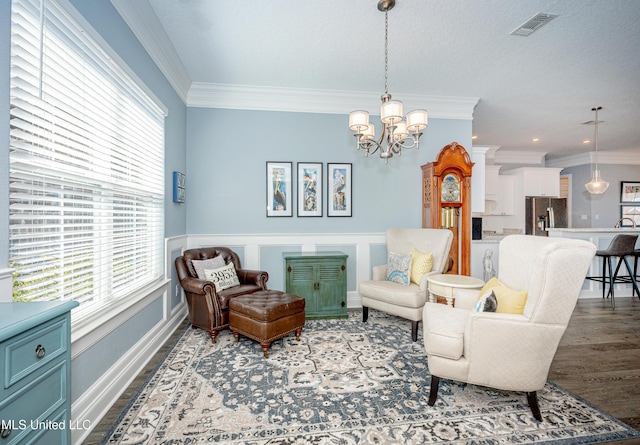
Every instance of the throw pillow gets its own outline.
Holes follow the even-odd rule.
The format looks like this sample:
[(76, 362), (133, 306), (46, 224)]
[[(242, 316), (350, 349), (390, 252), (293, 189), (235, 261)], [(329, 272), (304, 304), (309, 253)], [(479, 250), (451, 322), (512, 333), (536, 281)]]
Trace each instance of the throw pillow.
[(231, 287), (238, 286), (240, 283), (234, 266), (231, 261), (230, 263), (222, 267), (211, 270), (207, 269), (206, 268), (205, 273), (206, 279), (214, 283), (217, 292)]
[(500, 313), (519, 314), (523, 314), (528, 295), (528, 291), (518, 291), (507, 287), (496, 278), (494, 277), (485, 284), (480, 293), (481, 296), (485, 295), (488, 290), (493, 290), (497, 300), (497, 308), (496, 312)]
[(422, 277), (427, 273), (431, 271), (433, 267), (433, 257), (432, 253), (423, 253), (414, 248), (412, 248), (409, 253), (412, 257), (411, 276), (411, 282), (420, 285)]
[(411, 255), (401, 255), (394, 253), (390, 253), (388, 257), (388, 262), (386, 270), (386, 280), (409, 286), (410, 282), (410, 278), (412, 258)]
[(218, 255), (214, 257), (204, 260), (192, 260), (192, 263), (195, 270), (198, 278), (202, 280), (206, 279), (204, 271), (207, 269), (215, 269), (224, 266), (225, 262), (222, 256)]
[(489, 290), (489, 291), (480, 297), (477, 302), (474, 308), (474, 311), (479, 312), (496, 312), (497, 307), (498, 303), (497, 304), (497, 299), (493, 290)]

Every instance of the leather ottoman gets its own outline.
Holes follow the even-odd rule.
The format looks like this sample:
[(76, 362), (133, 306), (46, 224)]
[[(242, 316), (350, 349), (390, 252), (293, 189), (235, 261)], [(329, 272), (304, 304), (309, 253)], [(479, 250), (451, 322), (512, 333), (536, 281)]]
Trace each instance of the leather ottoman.
[(232, 298), (229, 302), (229, 326), (237, 342), (240, 334), (260, 342), (265, 358), (268, 358), (268, 350), (272, 342), (285, 336), (290, 333), (295, 331), (297, 340), (299, 340), (305, 321), (305, 300), (298, 296), (274, 290), (266, 290)]

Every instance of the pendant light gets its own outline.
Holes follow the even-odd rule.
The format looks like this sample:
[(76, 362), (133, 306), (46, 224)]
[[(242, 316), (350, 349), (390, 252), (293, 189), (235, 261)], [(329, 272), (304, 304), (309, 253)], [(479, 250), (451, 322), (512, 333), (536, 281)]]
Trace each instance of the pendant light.
[(607, 190), (609, 183), (603, 180), (600, 175), (600, 171), (598, 168), (598, 123), (599, 125), (598, 116), (598, 112), (603, 107), (599, 106), (591, 109), (595, 112), (594, 131), (594, 141), (595, 151), (594, 156), (595, 164), (595, 168), (592, 169), (592, 177), (591, 181), (584, 185), (590, 194), (602, 194)]

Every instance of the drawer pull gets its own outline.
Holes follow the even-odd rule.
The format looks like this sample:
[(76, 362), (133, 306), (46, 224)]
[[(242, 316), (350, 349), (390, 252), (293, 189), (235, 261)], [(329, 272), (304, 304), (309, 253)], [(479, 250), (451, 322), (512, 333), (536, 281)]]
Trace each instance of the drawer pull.
[(7, 428), (2, 428), (1, 432), (0, 433), (0, 438), (5, 439), (9, 437), (12, 431), (11, 427), (9, 426), (5, 427)]
[(45, 356), (46, 352), (45, 348), (41, 345), (37, 345), (36, 349), (35, 350), (36, 357), (39, 359), (41, 359)]

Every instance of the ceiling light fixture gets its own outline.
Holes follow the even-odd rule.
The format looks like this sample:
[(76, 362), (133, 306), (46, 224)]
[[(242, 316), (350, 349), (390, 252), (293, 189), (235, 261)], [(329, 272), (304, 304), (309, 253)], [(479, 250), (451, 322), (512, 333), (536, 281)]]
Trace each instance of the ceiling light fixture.
[(419, 148), (419, 140), (422, 135), (421, 131), (428, 126), (428, 116), (426, 110), (415, 110), (408, 113), (405, 122), (403, 114), (403, 105), (401, 101), (392, 100), (392, 96), (388, 93), (388, 13), (395, 5), (395, 0), (379, 0), (377, 8), (385, 14), (385, 91), (381, 98), (382, 102), (380, 114), (383, 127), (380, 137), (376, 141), (375, 130), (375, 125), (369, 122), (369, 112), (362, 110), (352, 111), (349, 116), (349, 129), (355, 133), (357, 150), (363, 149), (366, 157), (380, 150), (380, 157), (384, 159), (386, 164), (394, 154), (400, 155), (402, 149)]
[[(595, 163), (595, 168), (592, 169), (592, 177), (591, 181), (584, 185), (590, 194), (602, 194), (607, 190), (609, 183), (601, 179), (600, 174), (598, 167), (598, 124), (603, 121), (598, 121), (598, 111), (603, 108), (599, 106), (591, 109), (595, 112), (595, 119), (593, 123), (595, 127), (594, 132), (594, 141), (595, 151), (594, 155)], [(585, 122), (585, 124), (591, 124), (591, 122)]]

